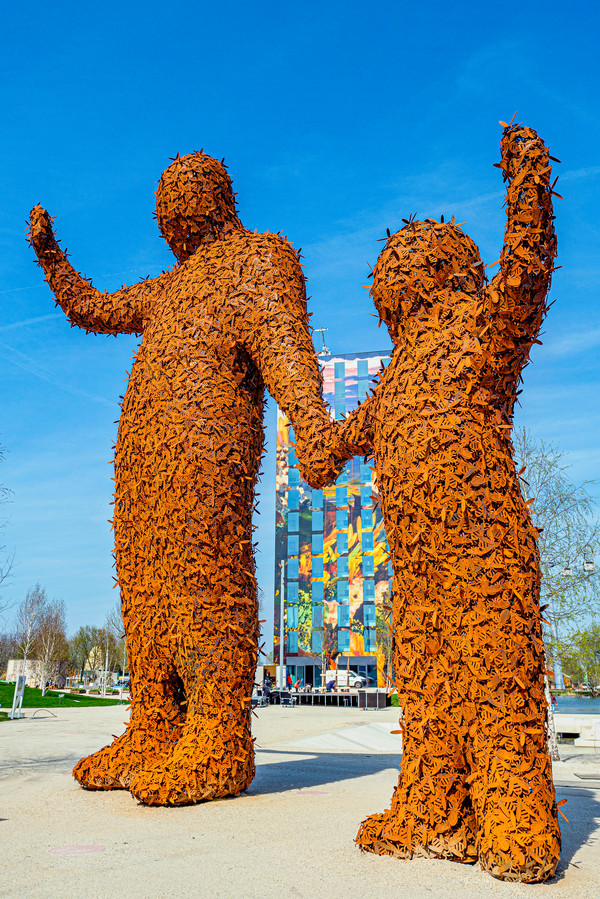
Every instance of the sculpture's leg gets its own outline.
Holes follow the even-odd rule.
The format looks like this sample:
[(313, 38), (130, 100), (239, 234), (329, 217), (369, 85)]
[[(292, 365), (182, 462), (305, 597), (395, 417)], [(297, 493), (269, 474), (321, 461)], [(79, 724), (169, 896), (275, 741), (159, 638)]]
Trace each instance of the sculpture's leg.
[(466, 781), (466, 762), (456, 737), (449, 733), (447, 722), (433, 716), (431, 709), (425, 711), (421, 704), (406, 703), (404, 735), (400, 777), (394, 792), (390, 809), (367, 818), (361, 825), (356, 842), (362, 850), (405, 858), (416, 856), (438, 857), (471, 864), (477, 860), (474, 829), (475, 822)]
[(405, 596), (404, 602), (397, 598), (394, 606), (395, 636), (395, 667), (399, 700), (404, 712), (403, 751), (399, 781), (394, 793), (390, 809), (366, 819), (361, 826), (357, 839), (358, 846), (364, 850), (406, 858), (422, 855), (472, 863), (476, 860), (474, 817), (467, 780), (471, 764), (465, 754), (465, 736), (469, 727), (469, 711), (465, 706), (465, 673), (461, 672), (460, 652), (457, 646), (456, 607), (443, 606), (443, 597), (436, 597), (431, 590), (432, 577), (426, 576), (411, 582), (409, 590), (406, 584), (395, 585)]
[[(493, 616), (488, 612), (488, 624), (482, 629), (478, 651), (474, 651), (471, 666), (480, 673), (473, 681), (472, 695), (479, 703), (479, 720), (473, 743), (473, 766), (472, 795), (478, 823), (478, 850), (481, 866), (500, 879), (525, 882), (540, 882), (554, 875), (559, 858), (560, 838), (551, 763), (547, 747), (546, 706), (543, 685), (543, 659), (539, 626), (539, 612), (532, 602), (527, 609), (514, 600), (511, 623), (493, 627)], [(506, 609), (497, 611), (499, 623), (506, 616)], [(526, 594), (526, 588), (519, 585), (519, 594)]]
[(134, 776), (153, 764), (157, 758), (167, 753), (180, 736), (185, 716), (183, 699), (184, 693), (172, 659), (169, 634), (164, 622), (160, 620), (160, 603), (153, 604), (149, 596), (142, 595), (137, 616), (128, 602), (124, 611), (130, 673), (131, 701), (130, 721), (125, 733), (104, 748), (77, 763), (72, 774), (84, 788), (94, 790), (127, 789)]
[[(239, 567), (239, 558), (226, 558), (222, 556), (210, 562), (215, 577), (212, 583), (197, 584), (194, 596), (181, 594), (173, 611), (179, 632), (178, 670), (184, 684), (188, 703), (186, 722), (179, 741), (169, 754), (133, 780), (129, 790), (143, 803), (151, 805), (182, 805), (238, 794), (248, 787), (254, 776), (254, 755), (251, 731), (251, 696), (257, 657), (258, 631), (258, 607), (253, 577)], [(228, 572), (239, 582), (237, 590), (225, 593), (219, 583), (219, 579), (228, 582)]]

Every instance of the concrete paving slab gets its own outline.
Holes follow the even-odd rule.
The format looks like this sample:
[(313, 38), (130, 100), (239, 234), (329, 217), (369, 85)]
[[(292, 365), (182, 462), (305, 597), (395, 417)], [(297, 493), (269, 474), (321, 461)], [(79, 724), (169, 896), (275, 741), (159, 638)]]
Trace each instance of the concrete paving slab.
[[(432, 896), (471, 899), (486, 897), (543, 897), (597, 899), (600, 894), (600, 782), (578, 779), (577, 772), (600, 776), (600, 757), (569, 752), (556, 769), (559, 796), (570, 800), (563, 810), (572, 823), (563, 822), (563, 858), (557, 877), (548, 884), (532, 886), (507, 884), (494, 880), (475, 867), (421, 859), (408, 862), (360, 853), (352, 843), (360, 822), (367, 814), (387, 807), (397, 776), (398, 753), (372, 749), (375, 736), (385, 740), (396, 725), (396, 711), (366, 712), (350, 709), (260, 709), (254, 721), (257, 750), (257, 775), (248, 793), (236, 798), (183, 808), (166, 809), (141, 807), (127, 792), (85, 792), (71, 779), (71, 769), (82, 753), (97, 749), (123, 730), (124, 708), (53, 709), (57, 717), (41, 716), (0, 724), (0, 834), (0, 896), (149, 899), (155, 897), (319, 897), (353, 899), (391, 895), (413, 899)], [(302, 747), (302, 741), (341, 738), (345, 731), (348, 740), (334, 749)]]

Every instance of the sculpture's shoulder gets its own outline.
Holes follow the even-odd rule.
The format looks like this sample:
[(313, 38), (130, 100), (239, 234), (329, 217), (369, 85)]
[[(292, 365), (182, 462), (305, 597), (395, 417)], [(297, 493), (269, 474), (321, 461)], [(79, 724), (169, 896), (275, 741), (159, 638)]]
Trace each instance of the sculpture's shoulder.
[(228, 238), (227, 245), (232, 257), (240, 260), (245, 259), (256, 264), (287, 269), (292, 268), (299, 269), (299, 254), (292, 246), (287, 239), (280, 234), (268, 232), (261, 233), (241, 230)]

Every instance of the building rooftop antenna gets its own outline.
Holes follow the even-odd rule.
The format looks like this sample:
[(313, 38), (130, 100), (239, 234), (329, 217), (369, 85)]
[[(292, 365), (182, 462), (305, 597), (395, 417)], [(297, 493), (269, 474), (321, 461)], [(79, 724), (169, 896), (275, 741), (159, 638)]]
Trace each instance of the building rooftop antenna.
[(325, 342), (324, 333), (329, 330), (326, 328), (315, 328), (313, 333), (320, 333), (322, 340), (322, 349), (316, 353), (320, 356), (330, 355), (330, 349), (326, 346)]

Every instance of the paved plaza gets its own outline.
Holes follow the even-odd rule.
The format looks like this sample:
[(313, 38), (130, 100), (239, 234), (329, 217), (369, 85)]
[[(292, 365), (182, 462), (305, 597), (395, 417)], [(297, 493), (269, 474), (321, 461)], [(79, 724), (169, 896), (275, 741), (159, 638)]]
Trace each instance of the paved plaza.
[(126, 792), (85, 792), (70, 777), (75, 761), (121, 734), (127, 711), (120, 707), (26, 711), (26, 719), (0, 724), (0, 827), (3, 838), (0, 871), (0, 896), (146, 899), (150, 897), (225, 897), (355, 899), (371, 897), (456, 897), (462, 899), (490, 897), (597, 898), (600, 894), (600, 756), (562, 746), (563, 761), (554, 767), (558, 796), (570, 800), (562, 809), (571, 823), (562, 822), (563, 856), (556, 878), (548, 884), (528, 886), (498, 882), (475, 867), (425, 859), (408, 862), (360, 853), (352, 842), (363, 817), (387, 806), (396, 780), (401, 740), (395, 734), (397, 710), (372, 711), (308, 707), (288, 709), (275, 706), (256, 711), (257, 775), (249, 791), (240, 797), (183, 808), (149, 808), (141, 805)]

